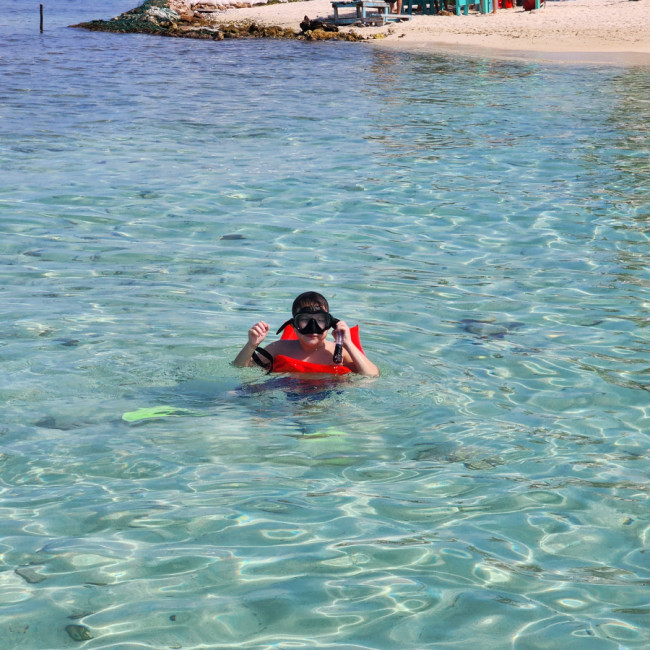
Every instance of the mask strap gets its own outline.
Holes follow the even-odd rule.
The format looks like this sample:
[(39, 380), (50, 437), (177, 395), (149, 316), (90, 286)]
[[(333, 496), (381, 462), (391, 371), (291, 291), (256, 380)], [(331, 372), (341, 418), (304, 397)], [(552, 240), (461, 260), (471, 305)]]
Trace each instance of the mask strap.
[[(252, 356), (253, 361), (259, 366), (271, 373), (273, 369), (273, 356), (267, 351), (261, 347), (257, 347)], [(263, 357), (264, 357), (265, 361), (263, 361), (257, 353)]]
[(276, 335), (281, 333), (287, 326), (293, 324), (293, 318), (292, 318), (288, 320), (277, 330)]

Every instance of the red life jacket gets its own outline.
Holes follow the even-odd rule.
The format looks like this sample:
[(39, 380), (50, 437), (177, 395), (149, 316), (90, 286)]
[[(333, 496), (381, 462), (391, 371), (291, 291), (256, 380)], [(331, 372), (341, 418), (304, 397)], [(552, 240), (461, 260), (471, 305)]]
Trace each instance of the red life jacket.
[[(273, 359), (273, 365), (272, 372), (289, 373), (312, 373), (342, 375), (352, 372), (350, 369), (342, 365), (318, 364), (295, 359), (282, 355), (276, 355)], [(297, 333), (291, 325), (287, 325), (283, 331), (281, 339), (294, 340), (298, 339)], [(351, 338), (353, 343), (359, 350), (363, 351), (360, 341), (358, 325), (350, 329)]]

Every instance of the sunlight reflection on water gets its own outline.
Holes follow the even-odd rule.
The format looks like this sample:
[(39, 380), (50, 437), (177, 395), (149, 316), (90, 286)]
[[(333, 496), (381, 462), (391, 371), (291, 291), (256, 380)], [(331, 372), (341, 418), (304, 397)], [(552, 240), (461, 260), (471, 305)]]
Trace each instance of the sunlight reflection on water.
[[(0, 66), (3, 85), (0, 199), (3, 215), (2, 342), (4, 423), (0, 426), (3, 527), (0, 598), (10, 623), (0, 633), (1, 646), (35, 648), (64, 647), (72, 635), (89, 633), (88, 648), (135, 644), (219, 647), (445, 648), (475, 644), (519, 647), (646, 647), (647, 524), (648, 338), (647, 332), (648, 74), (644, 69), (552, 68), (538, 64), (377, 52), (363, 46), (264, 42), (211, 44), (55, 30), (38, 41), (14, 37)], [(327, 294), (334, 314), (361, 324), (363, 346), (383, 371), (380, 380), (344, 379), (320, 387), (235, 369), (229, 364), (255, 319), (282, 324), (295, 293), (313, 287)], [(71, 4), (60, 9), (74, 22)]]

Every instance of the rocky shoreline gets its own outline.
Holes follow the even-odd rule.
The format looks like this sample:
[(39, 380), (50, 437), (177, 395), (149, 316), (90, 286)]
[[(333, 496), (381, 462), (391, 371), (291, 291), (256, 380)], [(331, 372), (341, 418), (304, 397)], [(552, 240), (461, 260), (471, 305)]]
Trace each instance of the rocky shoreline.
[[(282, 39), (363, 41), (367, 39), (353, 30), (341, 31), (333, 24), (317, 20), (311, 20), (306, 16), (300, 24), (300, 31), (284, 26), (262, 24), (251, 20), (236, 21), (224, 23), (216, 19), (218, 14), (227, 9), (252, 7), (251, 3), (237, 3), (227, 4), (227, 0), (196, 2), (189, 0), (146, 0), (142, 5), (109, 20), (96, 20), (71, 26), (88, 30), (118, 33), (134, 33), (158, 35), (171, 37), (216, 40), (262, 38)], [(258, 4), (272, 4), (272, 1)]]
[(486, 15), (471, 11), (468, 15), (457, 16), (442, 12), (436, 15), (414, 14), (404, 21), (392, 21), (386, 25), (356, 24), (338, 28), (332, 24), (332, 0), (145, 0), (141, 6), (110, 20), (89, 22), (76, 26), (87, 29), (114, 32), (132, 32), (178, 37), (219, 40), (235, 38), (296, 39), (306, 41), (331, 40), (362, 41), (386, 49), (423, 52), (445, 52), (482, 57), (528, 59), (551, 62), (609, 64), (629, 66), (650, 65), (650, 0), (573, 0), (569, 2), (546, 2), (541, 10), (526, 11), (519, 6)]

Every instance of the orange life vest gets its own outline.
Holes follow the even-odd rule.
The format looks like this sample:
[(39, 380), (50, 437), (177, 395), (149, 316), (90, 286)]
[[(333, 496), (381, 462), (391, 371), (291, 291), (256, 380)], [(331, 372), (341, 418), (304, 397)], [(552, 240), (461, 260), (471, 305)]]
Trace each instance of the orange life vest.
[[(276, 355), (273, 359), (273, 363), (271, 372), (288, 373), (312, 373), (342, 375), (353, 372), (350, 369), (342, 365), (318, 364), (295, 359), (282, 355)], [(298, 339), (298, 336), (294, 329), (291, 325), (287, 325), (283, 331), (281, 339), (292, 340)], [(353, 343), (359, 350), (363, 351), (360, 341), (358, 325), (350, 329), (351, 338)]]

